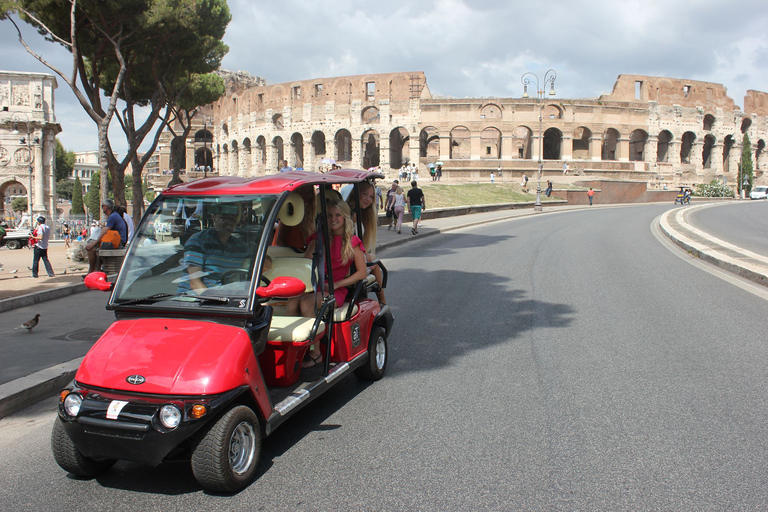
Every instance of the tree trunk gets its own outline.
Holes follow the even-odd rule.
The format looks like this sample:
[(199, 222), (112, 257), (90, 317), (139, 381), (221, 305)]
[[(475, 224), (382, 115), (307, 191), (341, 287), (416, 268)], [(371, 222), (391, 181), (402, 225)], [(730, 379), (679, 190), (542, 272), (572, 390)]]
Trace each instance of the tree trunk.
[(134, 155), (132, 162), (132, 193), (133, 197), (132, 201), (133, 209), (133, 219), (134, 225), (138, 227), (139, 223), (144, 211), (144, 201), (142, 179), (143, 165), (137, 155)]

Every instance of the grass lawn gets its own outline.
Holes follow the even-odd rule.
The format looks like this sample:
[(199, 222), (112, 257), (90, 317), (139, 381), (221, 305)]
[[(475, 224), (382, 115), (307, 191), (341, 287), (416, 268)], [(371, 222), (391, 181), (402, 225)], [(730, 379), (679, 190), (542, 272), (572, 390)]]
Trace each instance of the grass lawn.
[[(533, 202), (536, 198), (536, 181), (530, 180), (528, 193), (523, 192), (519, 183), (483, 183), (443, 184), (438, 182), (420, 181), (419, 186), (424, 192), (427, 209), (476, 205), (521, 202)], [(542, 202), (557, 199), (554, 195), (548, 199), (543, 193), (546, 186), (546, 181), (542, 181)], [(574, 188), (568, 185), (553, 183), (555, 188)], [(386, 193), (386, 184), (382, 184), (382, 191)], [(410, 187), (409, 183), (407, 187), (403, 187), (406, 192)]]

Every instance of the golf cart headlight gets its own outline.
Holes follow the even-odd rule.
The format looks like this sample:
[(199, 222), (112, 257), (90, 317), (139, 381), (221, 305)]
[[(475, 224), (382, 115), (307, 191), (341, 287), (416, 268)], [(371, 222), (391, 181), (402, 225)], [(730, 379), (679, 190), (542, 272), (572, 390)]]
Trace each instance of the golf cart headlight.
[(76, 417), (79, 413), (82, 403), (82, 398), (79, 394), (75, 393), (69, 393), (64, 400), (63, 405), (65, 411), (69, 416)]
[(180, 410), (174, 405), (166, 404), (160, 410), (159, 418), (163, 426), (169, 429), (175, 429), (179, 424), (181, 420), (182, 415)]

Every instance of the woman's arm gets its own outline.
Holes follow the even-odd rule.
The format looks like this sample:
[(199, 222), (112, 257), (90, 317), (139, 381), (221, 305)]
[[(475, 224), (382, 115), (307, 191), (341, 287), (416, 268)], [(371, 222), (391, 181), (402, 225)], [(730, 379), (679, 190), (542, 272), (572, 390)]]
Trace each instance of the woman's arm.
[(356, 269), (355, 273), (342, 279), (337, 282), (334, 282), (334, 289), (342, 288), (353, 284), (365, 278), (367, 274), (366, 258), (365, 255), (359, 247), (355, 247), (354, 252), (354, 264)]

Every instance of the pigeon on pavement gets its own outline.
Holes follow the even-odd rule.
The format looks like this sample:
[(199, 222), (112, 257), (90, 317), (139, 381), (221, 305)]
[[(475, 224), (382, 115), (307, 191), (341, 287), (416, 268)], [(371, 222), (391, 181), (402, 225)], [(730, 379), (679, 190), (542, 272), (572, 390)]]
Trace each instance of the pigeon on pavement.
[(15, 329), (22, 329), (26, 328), (30, 334), (34, 328), (38, 325), (39, 319), (41, 315), (40, 314), (36, 314), (34, 318), (24, 323), (20, 326)]
[(11, 271), (10, 270), (10, 274), (14, 274), (18, 272), (18, 269), (15, 269)]

